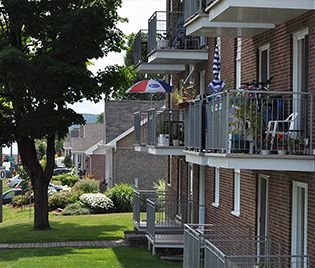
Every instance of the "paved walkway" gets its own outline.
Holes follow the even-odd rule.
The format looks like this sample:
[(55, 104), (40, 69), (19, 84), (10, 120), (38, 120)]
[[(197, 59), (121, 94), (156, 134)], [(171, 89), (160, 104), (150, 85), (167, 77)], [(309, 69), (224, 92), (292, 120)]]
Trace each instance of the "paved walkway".
[(0, 250), (3, 249), (13, 249), (40, 248), (58, 248), (62, 247), (81, 248), (110, 248), (127, 246), (127, 243), (123, 240), (101, 240), (97, 241), (80, 241), (58, 242), (36, 243), (24, 243), (4, 244), (0, 244)]

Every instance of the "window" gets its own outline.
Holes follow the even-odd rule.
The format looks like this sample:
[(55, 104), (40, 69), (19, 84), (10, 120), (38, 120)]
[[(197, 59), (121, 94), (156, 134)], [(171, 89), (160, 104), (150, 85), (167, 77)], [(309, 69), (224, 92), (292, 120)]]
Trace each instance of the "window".
[(200, 42), (199, 40), (200, 44), (200, 47), (206, 46), (207, 44), (207, 37), (205, 36), (200, 36)]
[(235, 216), (240, 216), (240, 170), (234, 170), (234, 207), (232, 212), (230, 213)]
[(236, 55), (236, 89), (239, 89), (241, 85), (241, 48), (242, 40), (241, 38), (237, 38)]
[(265, 45), (259, 48), (259, 82), (266, 82), (268, 81), (270, 77), (269, 70), (269, 57), (270, 45), (268, 44)]
[(220, 170), (219, 168), (215, 168), (215, 174), (214, 191), (214, 202), (212, 204), (213, 206), (218, 207), (219, 207), (219, 197), (220, 181)]

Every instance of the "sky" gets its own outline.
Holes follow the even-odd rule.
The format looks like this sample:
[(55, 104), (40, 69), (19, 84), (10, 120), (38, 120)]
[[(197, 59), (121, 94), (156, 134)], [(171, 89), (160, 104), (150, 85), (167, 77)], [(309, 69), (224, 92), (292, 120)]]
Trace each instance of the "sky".
[[(122, 17), (128, 18), (128, 23), (119, 24), (118, 27), (122, 30), (124, 34), (136, 33), (142, 29), (147, 29), (148, 20), (152, 14), (156, 11), (162, 11), (166, 9), (166, 0), (123, 0), (122, 7), (118, 10), (118, 14)], [(105, 58), (94, 60), (94, 66), (91, 66), (90, 70), (94, 73), (108, 65), (118, 64), (121, 65), (123, 64), (124, 52), (120, 53), (111, 53)], [(82, 103), (78, 103), (72, 106), (71, 107), (78, 113), (87, 113), (98, 114), (102, 113), (104, 106), (102, 101), (96, 104), (92, 102), (84, 101)]]

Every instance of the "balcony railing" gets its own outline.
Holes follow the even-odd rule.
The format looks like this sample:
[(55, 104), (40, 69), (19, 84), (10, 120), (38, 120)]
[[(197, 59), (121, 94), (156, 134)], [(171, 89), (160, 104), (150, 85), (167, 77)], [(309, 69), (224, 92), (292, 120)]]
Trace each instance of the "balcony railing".
[(148, 31), (146, 30), (140, 30), (135, 37), (134, 45), (133, 58), (133, 64), (136, 65), (143, 62), (147, 62), (148, 44)]
[[(302, 267), (310, 267), (308, 256), (288, 256), (283, 254), (282, 249), (282, 243), (279, 241), (275, 241), (267, 237), (255, 237), (250, 227), (241, 225), (222, 224), (196, 225), (186, 225), (184, 237), (184, 268), (189, 267), (200, 267), (232, 268), (236, 267), (240, 268), (251, 267), (273, 267), (277, 268)], [(204, 249), (204, 258), (201, 258), (202, 254), (202, 249)]]
[(148, 112), (148, 145), (157, 146), (184, 146), (184, 114), (183, 110), (169, 109), (159, 111), (155, 109), (150, 109)]
[(186, 36), (186, 31), (184, 25), (184, 12), (168, 12), (156, 11), (150, 18), (148, 24), (149, 29), (148, 32), (148, 52), (158, 49), (199, 49), (199, 38), (188, 36)]
[(210, 5), (215, 0), (185, 0), (185, 20), (187, 20), (194, 16), (194, 15), (198, 14), (202, 12), (206, 9), (206, 7)]
[(135, 190), (134, 193), (133, 219), (133, 220), (135, 228), (140, 229), (145, 229), (146, 227), (147, 220), (146, 201), (148, 199), (152, 200), (156, 202), (158, 201), (160, 205), (160, 206), (167, 201), (169, 202), (172, 200), (177, 200), (186, 199), (182, 196), (178, 196), (175, 192), (170, 190), (168, 191), (145, 190), (144, 190)]
[(141, 112), (139, 111), (134, 113), (134, 141), (135, 145), (143, 146), (147, 144), (148, 131), (147, 126), (145, 123), (147, 122), (147, 112)]
[[(208, 97), (202, 105), (206, 113), (202, 113), (202, 108), (198, 107), (199, 103), (192, 103), (189, 108), (189, 122), (185, 122), (190, 125), (188, 136), (185, 145), (189, 150), (195, 150), (214, 153), (224, 153), (279, 154), (308, 155), (313, 154), (313, 95), (308, 93), (298, 92), (243, 91), (235, 90), (229, 90)], [(205, 123), (203, 129), (200, 120)], [(199, 129), (203, 133), (198, 133)]]
[(175, 240), (177, 241), (180, 239), (178, 237), (183, 235), (184, 231), (184, 224), (188, 223), (192, 224), (198, 222), (199, 212), (199, 208), (200, 206), (189, 200), (185, 197), (176, 195), (168, 196), (164, 199), (154, 199), (156, 200), (148, 199), (146, 200), (147, 206), (146, 208), (147, 212), (147, 224), (146, 233), (149, 238), (154, 244), (157, 239), (164, 239), (167, 241)]

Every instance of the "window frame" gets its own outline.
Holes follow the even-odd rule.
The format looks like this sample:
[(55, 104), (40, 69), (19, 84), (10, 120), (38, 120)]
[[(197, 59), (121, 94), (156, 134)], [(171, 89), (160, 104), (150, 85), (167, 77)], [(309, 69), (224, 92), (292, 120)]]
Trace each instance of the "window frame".
[(241, 204), (240, 192), (241, 184), (241, 174), (240, 169), (235, 169), (234, 172), (234, 183), (233, 200), (233, 212), (232, 210), (231, 214), (238, 217), (240, 216)]

